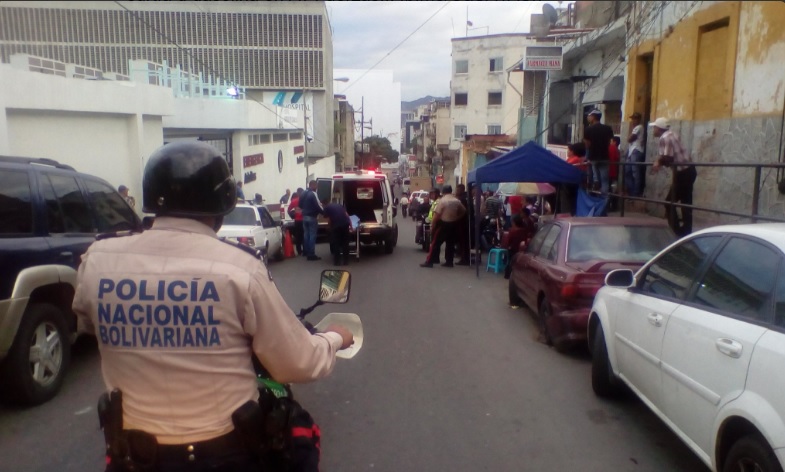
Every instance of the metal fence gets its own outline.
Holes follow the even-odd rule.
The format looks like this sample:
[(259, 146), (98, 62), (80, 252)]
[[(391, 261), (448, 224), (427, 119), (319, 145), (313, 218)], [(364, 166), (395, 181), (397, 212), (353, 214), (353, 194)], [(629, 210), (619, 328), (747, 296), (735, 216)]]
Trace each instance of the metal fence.
[[(785, 168), (785, 163), (688, 163), (679, 165), (683, 167), (687, 166), (713, 168), (741, 168), (754, 170), (754, 176), (752, 184), (752, 201), (749, 213), (745, 213), (718, 208), (707, 207), (691, 204), (678, 203), (674, 201), (674, 192), (669, 192), (670, 200), (664, 200), (652, 198), (630, 196), (621, 191), (609, 192), (608, 196), (618, 198), (620, 216), (624, 216), (626, 200), (637, 201), (662, 205), (666, 207), (666, 218), (668, 214), (668, 208), (687, 208), (698, 211), (749, 219), (753, 223), (758, 221), (785, 222), (785, 215), (780, 217), (761, 215), (759, 206), (762, 187), (761, 179), (763, 169), (777, 169), (778, 176)], [(646, 169), (654, 164), (650, 162), (633, 163), (627, 162), (614, 162), (609, 164), (618, 166), (618, 182), (617, 189), (625, 189), (625, 166), (642, 166)], [(676, 173), (671, 171), (671, 189), (675, 186)]]

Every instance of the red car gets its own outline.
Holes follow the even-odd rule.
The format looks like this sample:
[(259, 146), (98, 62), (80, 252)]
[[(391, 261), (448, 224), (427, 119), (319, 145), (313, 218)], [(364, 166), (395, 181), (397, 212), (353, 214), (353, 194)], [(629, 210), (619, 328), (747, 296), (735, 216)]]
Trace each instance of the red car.
[(643, 217), (572, 217), (554, 219), (545, 223), (537, 232), (524, 251), (518, 252), (511, 262), (513, 266), (509, 282), (509, 300), (511, 305), (526, 305), (537, 314), (540, 328), (547, 342), (561, 352), (578, 343), (586, 343), (588, 315), (595, 295), (604, 282), (605, 275), (612, 270), (622, 268), (636, 270), (677, 238), (663, 219)]

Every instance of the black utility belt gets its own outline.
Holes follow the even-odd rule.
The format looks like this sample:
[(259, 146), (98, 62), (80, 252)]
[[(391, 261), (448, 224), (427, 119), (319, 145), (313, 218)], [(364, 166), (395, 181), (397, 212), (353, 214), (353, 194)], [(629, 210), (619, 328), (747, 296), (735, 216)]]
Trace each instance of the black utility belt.
[(223, 456), (235, 453), (239, 453), (248, 452), (236, 431), (232, 431), (224, 435), (209, 440), (185, 444), (172, 445), (164, 444), (157, 445), (157, 452), (158, 460), (162, 462), (191, 462)]

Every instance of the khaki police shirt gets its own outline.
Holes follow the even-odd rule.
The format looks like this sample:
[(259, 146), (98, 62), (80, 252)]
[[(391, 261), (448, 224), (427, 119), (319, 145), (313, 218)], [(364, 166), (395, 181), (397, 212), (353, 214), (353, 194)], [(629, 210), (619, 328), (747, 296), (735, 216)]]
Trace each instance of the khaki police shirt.
[(78, 285), (73, 304), (82, 331), (95, 333), (101, 354), (103, 377), (108, 390), (118, 388), (123, 391), (124, 428), (142, 430), (155, 435), (161, 444), (180, 444), (207, 440), (232, 431), (231, 413), (247, 401), (259, 399), (251, 357), (255, 353), (277, 382), (304, 382), (326, 376), (333, 369), (336, 352), (343, 342), (338, 333), (310, 334), (301, 324), (281, 296), (261, 261), (242, 250), (220, 241), (212, 229), (195, 220), (159, 217), (151, 229), (139, 235), (97, 241), (87, 251), (78, 270)]
[(459, 199), (457, 199), (453, 194), (444, 194), (439, 201), (434, 211), (440, 215), (440, 219), (445, 222), (454, 222), (459, 220), (463, 216), (466, 211)]

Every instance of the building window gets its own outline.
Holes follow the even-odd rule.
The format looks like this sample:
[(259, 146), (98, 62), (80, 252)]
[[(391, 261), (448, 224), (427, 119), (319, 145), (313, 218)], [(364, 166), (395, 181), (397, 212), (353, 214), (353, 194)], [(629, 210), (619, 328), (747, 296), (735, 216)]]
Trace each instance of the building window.
[(503, 58), (499, 57), (497, 58), (491, 58), (490, 60), (490, 64), (489, 71), (492, 72), (499, 72), (503, 71)]
[(253, 135), (248, 134), (248, 146), (252, 146), (253, 144)]
[(303, 139), (303, 137), (302, 133), (298, 132), (299, 133), (290, 133), (289, 138), (289, 140), (294, 141), (299, 141)]
[(455, 93), (454, 100), (454, 105), (457, 106), (466, 106), (468, 103), (468, 94), (466, 93)]
[(488, 95), (488, 104), (489, 106), (494, 105), (502, 105), (502, 92), (489, 92)]
[(255, 134), (254, 136), (253, 134), (253, 145), (259, 145), (260, 143), (260, 136), (259, 134)]
[(259, 135), (259, 140), (260, 144), (269, 143), (271, 142), (271, 135), (269, 134), (263, 134)]
[(287, 141), (289, 137), (288, 133), (276, 133), (272, 135), (273, 142), (280, 142)]
[(464, 139), (467, 132), (467, 126), (465, 125), (456, 125), (454, 129), (454, 135), (455, 139)]
[(467, 74), (468, 72), (468, 60), (456, 60), (455, 63), (455, 74)]
[(487, 134), (490, 135), (501, 135), (502, 133), (501, 129), (501, 125), (488, 125), (487, 128)]

